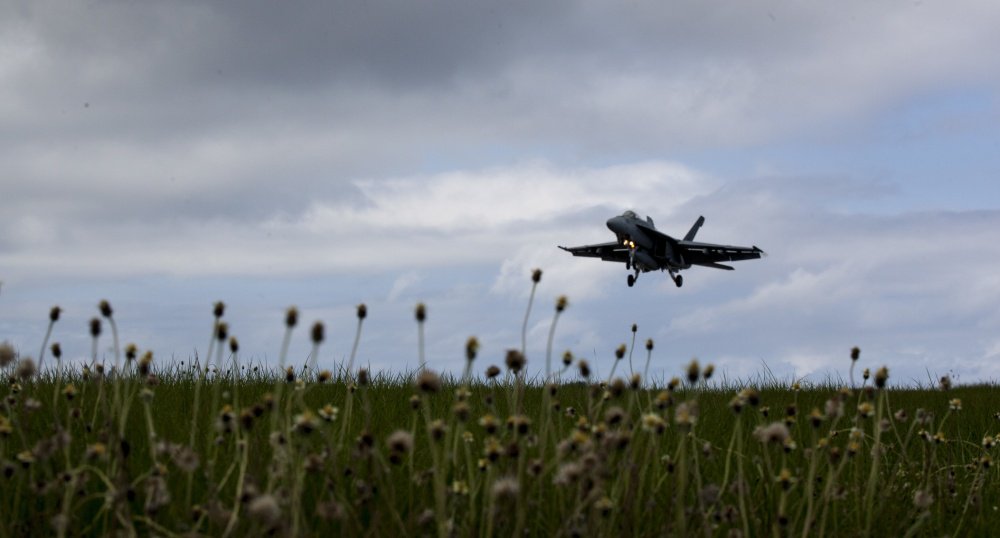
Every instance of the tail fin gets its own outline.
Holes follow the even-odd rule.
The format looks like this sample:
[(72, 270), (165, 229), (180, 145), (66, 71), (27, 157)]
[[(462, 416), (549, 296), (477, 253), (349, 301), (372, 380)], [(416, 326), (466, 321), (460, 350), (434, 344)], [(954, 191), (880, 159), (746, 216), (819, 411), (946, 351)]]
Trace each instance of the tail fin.
[(704, 216), (700, 216), (685, 236), (683, 241), (693, 241), (696, 235), (700, 228), (704, 223), (705, 219)]

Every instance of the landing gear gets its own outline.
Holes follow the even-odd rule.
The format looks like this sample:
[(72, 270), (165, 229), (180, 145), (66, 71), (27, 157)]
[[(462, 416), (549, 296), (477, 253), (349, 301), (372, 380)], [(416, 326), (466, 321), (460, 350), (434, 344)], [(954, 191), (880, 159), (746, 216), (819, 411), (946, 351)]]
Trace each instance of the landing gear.
[(674, 276), (674, 281), (675, 285), (679, 288), (683, 285), (683, 279), (682, 275), (677, 274), (675, 278)]
[(635, 275), (629, 274), (627, 278), (627, 283), (629, 287), (633, 287), (635, 283), (636, 279)]

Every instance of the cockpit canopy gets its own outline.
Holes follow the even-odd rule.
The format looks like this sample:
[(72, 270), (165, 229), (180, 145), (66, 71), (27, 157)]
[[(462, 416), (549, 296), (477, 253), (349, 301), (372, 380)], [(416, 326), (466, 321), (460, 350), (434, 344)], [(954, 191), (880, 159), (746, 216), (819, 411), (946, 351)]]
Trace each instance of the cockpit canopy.
[(626, 210), (622, 215), (623, 217), (630, 218), (638, 218), (635, 212), (631, 210)]

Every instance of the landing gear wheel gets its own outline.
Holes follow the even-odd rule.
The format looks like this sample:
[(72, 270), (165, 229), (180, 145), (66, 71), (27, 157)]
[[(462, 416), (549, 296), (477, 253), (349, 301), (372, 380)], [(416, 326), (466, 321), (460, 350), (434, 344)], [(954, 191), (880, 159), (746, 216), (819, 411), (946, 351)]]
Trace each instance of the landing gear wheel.
[(634, 275), (630, 274), (629, 274), (627, 278), (627, 283), (629, 287), (633, 287), (636, 279), (635, 279)]
[(677, 275), (674, 279), (675, 284), (679, 289), (683, 284), (683, 279), (682, 275)]

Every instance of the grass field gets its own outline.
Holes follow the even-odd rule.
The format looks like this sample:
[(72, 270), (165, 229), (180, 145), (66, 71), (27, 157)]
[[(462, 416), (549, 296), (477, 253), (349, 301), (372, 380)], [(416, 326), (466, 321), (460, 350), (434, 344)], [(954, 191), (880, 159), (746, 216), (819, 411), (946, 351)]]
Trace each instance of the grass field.
[[(467, 345), (468, 368), (464, 375), (442, 378), (425, 367), (410, 375), (373, 374), (344, 364), (339, 374), (308, 368), (265, 370), (241, 362), (237, 341), (229, 339), (220, 304), (211, 328), (215, 337), (205, 366), (162, 364), (127, 345), (115, 362), (77, 370), (58, 366), (59, 348), (49, 351), (49, 367), (38, 373), (34, 360), (18, 357), (8, 344), (0, 347), (5, 382), (0, 387), (0, 516), (2, 536), (49, 535), (276, 535), (603, 536), (940, 536), (991, 535), (1000, 522), (997, 468), (992, 466), (1000, 389), (985, 385), (895, 390), (885, 369), (859, 372), (856, 387), (718, 385), (709, 366), (693, 363), (665, 386), (651, 386), (625, 369), (627, 345), (607, 359), (612, 375), (598, 380), (587, 363), (567, 355), (546, 366), (550, 383), (524, 381), (524, 354), (513, 348), (499, 366), (479, 363), (475, 339)], [(104, 302), (92, 328), (95, 351), (104, 325), (115, 329), (110, 307)], [(289, 310), (282, 366), (298, 317)], [(645, 362), (656, 355), (651, 341), (634, 351)], [(310, 332), (316, 347), (323, 343), (322, 325)], [(358, 335), (365, 316), (359, 307)]]

